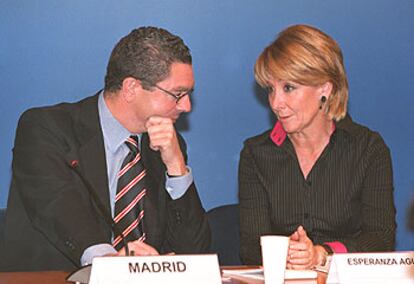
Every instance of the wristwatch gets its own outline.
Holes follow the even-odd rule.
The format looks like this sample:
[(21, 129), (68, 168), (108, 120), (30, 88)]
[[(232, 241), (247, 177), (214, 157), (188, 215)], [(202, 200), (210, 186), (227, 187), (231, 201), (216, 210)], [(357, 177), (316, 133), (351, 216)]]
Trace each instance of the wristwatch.
[(326, 273), (328, 273), (332, 257), (333, 253), (334, 253), (332, 249), (329, 245), (325, 244), (320, 244), (324, 249), (325, 253), (324, 254), (323, 262), (322, 263), (315, 266), (314, 269), (314, 270)]
[(333, 255), (333, 253), (334, 253), (332, 249), (329, 245), (325, 244), (321, 244), (321, 245), (325, 250), (329, 256)]

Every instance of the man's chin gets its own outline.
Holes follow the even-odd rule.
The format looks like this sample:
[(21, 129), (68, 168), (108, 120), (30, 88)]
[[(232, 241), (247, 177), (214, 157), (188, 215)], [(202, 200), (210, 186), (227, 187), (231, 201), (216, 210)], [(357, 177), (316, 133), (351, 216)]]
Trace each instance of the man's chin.
[(170, 117), (174, 124), (180, 117), (180, 115), (178, 115)]

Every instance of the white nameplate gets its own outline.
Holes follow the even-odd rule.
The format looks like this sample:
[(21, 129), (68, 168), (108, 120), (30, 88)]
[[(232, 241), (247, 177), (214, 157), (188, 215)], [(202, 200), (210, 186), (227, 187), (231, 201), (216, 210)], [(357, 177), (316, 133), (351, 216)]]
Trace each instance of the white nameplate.
[(203, 255), (174, 255), (152, 256), (109, 257), (100, 257), (94, 258), (92, 265), (92, 270), (89, 284), (121, 284), (138, 283), (142, 284), (155, 283), (180, 283), (185, 284), (204, 283), (221, 284), (221, 278), (217, 255), (215, 254), (207, 254)]
[(327, 280), (327, 284), (342, 283), (340, 284), (357, 283), (414, 283), (414, 251), (407, 252), (377, 253), (354, 253), (334, 254), (332, 260)]

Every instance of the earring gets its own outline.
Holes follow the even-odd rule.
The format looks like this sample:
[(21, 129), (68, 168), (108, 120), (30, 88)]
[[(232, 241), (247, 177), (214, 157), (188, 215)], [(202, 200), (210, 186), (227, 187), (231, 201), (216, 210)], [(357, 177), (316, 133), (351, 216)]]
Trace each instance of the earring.
[(322, 109), (323, 106), (326, 101), (327, 98), (324, 96), (322, 96), (321, 99), (321, 103), (319, 109)]

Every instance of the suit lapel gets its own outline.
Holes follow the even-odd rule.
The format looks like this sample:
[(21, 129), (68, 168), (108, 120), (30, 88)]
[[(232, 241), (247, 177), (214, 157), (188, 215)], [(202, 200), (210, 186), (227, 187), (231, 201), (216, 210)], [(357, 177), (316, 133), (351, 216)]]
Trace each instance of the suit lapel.
[(147, 235), (147, 242), (151, 245), (161, 249), (165, 227), (165, 204), (166, 200), (165, 179), (164, 177), (165, 173), (165, 168), (158, 151), (151, 150), (149, 146), (149, 137), (145, 132), (141, 138), (141, 153), (144, 165), (147, 170), (148, 182), (148, 189), (146, 199), (144, 205), (145, 210), (144, 229)]
[(79, 168), (85, 179), (89, 182), (99, 199), (99, 202), (103, 205), (107, 212), (106, 214), (110, 214), (109, 187), (108, 183), (106, 158), (102, 132), (99, 120), (98, 107), (98, 94), (81, 102), (80, 105), (79, 111), (76, 117), (77, 118), (75, 131), (80, 143), (78, 150), (78, 154)]
[(85, 178), (89, 180), (93, 190), (95, 191), (101, 203), (108, 212), (104, 214), (110, 214), (109, 190), (107, 173), (106, 166), (106, 161), (103, 142), (101, 137), (96, 136), (92, 138), (84, 144), (83, 144), (79, 151), (81, 169), (84, 173)]
[(161, 159), (160, 154), (158, 151), (153, 151), (149, 146), (149, 138), (147, 133), (144, 133), (141, 138), (141, 145), (140, 143), (141, 148), (140, 150), (141, 152), (144, 165), (148, 171), (151, 179), (155, 184), (159, 184), (161, 174), (164, 174), (166, 168), (162, 167), (163, 163)]

